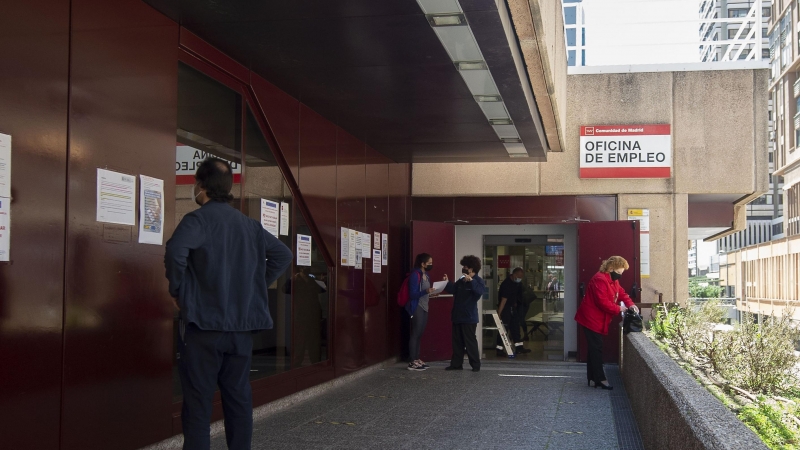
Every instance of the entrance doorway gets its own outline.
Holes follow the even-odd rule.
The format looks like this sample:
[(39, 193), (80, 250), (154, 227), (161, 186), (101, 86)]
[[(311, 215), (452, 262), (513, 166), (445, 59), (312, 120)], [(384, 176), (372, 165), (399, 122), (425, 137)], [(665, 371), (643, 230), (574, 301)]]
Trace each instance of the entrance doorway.
[(491, 314), (497, 311), (501, 302), (499, 292), (501, 284), (507, 280), (515, 269), (522, 269), (521, 300), (517, 305), (506, 304), (505, 308), (515, 306), (519, 324), (504, 323), (513, 344), (512, 336), (518, 336), (523, 344), (516, 354), (518, 358), (533, 361), (564, 361), (565, 306), (564, 285), (565, 268), (564, 235), (537, 235), (532, 236), (484, 236), (483, 273), (487, 288), (483, 303), (482, 352), (486, 359), (507, 359), (506, 351), (497, 349), (498, 332)]

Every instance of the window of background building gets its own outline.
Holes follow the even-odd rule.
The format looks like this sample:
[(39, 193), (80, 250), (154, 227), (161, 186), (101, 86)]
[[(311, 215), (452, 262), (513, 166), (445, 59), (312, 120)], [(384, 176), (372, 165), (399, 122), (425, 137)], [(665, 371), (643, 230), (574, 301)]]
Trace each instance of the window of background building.
[(576, 46), (576, 36), (577, 30), (574, 28), (569, 28), (565, 30), (566, 34), (567, 46)]
[(576, 7), (565, 7), (564, 9), (563, 7), (564, 15), (565, 25), (575, 25), (576, 23)]
[(568, 66), (575, 66), (576, 62), (576, 51), (574, 50), (568, 50)]
[(747, 16), (748, 10), (749, 9), (743, 8), (730, 8), (732, 9), (728, 9), (728, 18), (742, 18)]
[[(289, 218), (288, 229), (280, 230), (278, 238), (294, 252), (298, 234), (311, 236), (311, 230), (295, 202), (270, 148), (249, 105), (243, 106), (243, 100), (240, 94), (189, 66), (179, 64), (177, 146), (192, 147), (198, 152), (188, 166), (193, 175), (195, 166), (207, 156), (215, 156), (228, 160), (234, 165), (235, 177), (233, 206), (252, 218), (260, 220), (263, 199), (288, 208)], [(250, 379), (254, 380), (285, 372), (294, 368), (318, 363), (329, 359), (327, 322), (331, 291), (327, 288), (329, 269), (317, 246), (316, 240), (312, 238), (311, 266), (298, 267), (296, 259), (288, 271), (268, 288), (269, 308), (274, 324), (273, 329), (254, 333), (253, 359)], [(193, 200), (193, 176), (184, 179), (185, 184), (178, 186), (176, 200), (176, 225), (184, 215), (198, 207)], [(181, 389), (175, 363), (174, 396), (177, 402), (181, 397)], [(174, 326), (176, 344), (178, 335), (177, 314)], [(178, 148), (178, 161), (182, 157)]]
[(769, 18), (771, 15), (771, 7), (765, 7), (763, 8), (762, 9), (762, 17), (765, 18)]

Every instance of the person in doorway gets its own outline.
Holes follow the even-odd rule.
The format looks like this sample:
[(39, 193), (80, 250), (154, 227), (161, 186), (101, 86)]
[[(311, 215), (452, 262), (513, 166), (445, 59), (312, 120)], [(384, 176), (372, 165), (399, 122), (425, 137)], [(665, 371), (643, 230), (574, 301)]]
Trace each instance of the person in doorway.
[[(525, 316), (521, 317), (523, 306), (523, 293), (522, 282), (524, 275), (524, 271), (521, 267), (517, 267), (512, 272), (501, 284), (499, 290), (499, 297), (500, 301), (497, 312), (506, 329), (509, 338), (513, 346), (513, 354), (508, 356), (518, 355), (532, 352), (524, 347), (520, 332), (521, 324)], [(496, 340), (497, 356), (504, 356), (505, 352), (502, 340), (499, 331)]]
[(608, 390), (614, 389), (608, 383), (604, 374), (602, 350), (603, 344), (602, 336), (608, 334), (609, 325), (614, 315), (620, 314), (630, 308), (638, 313), (638, 309), (618, 282), (623, 272), (630, 267), (628, 262), (620, 256), (612, 256), (603, 262), (598, 272), (592, 278), (589, 283), (584, 297), (575, 316), (577, 323), (583, 327), (588, 349), (587, 364), (587, 375), (588, 385)]
[(413, 270), (409, 276), (409, 300), (405, 308), (411, 319), (411, 325), (409, 345), (410, 360), (407, 369), (414, 371), (423, 371), (429, 367), (420, 358), (420, 341), (427, 324), (430, 293), (434, 291), (428, 274), (433, 268), (432, 256), (424, 252), (416, 256)]
[(322, 309), (319, 299), (320, 294), (327, 291), (316, 280), (309, 266), (299, 267), (294, 277), (286, 283), (287, 294), (293, 294), (293, 329), (294, 345), (292, 361), (292, 367), (302, 367), (307, 353), (311, 365), (321, 361)]
[(477, 256), (469, 255), (463, 257), (460, 262), (462, 266), (462, 277), (455, 283), (449, 280), (446, 274), (443, 279), (448, 282), (444, 290), (454, 296), (453, 306), (451, 314), (452, 330), (452, 356), (450, 364), (445, 370), (462, 370), (464, 354), (466, 350), (473, 373), (480, 371), (480, 354), (477, 341), (476, 331), (479, 317), (477, 305), (485, 290), (485, 283), (477, 274), (481, 268), (481, 260)]
[(253, 346), (252, 331), (272, 329), (273, 322), (268, 309), (268, 288), (290, 265), (293, 255), (287, 247), (263, 228), (259, 222), (249, 218), (229, 205), (233, 181), (231, 164), (216, 158), (209, 158), (200, 163), (195, 176), (194, 199), (202, 207), (183, 217), (166, 246), (165, 263), (170, 295), (180, 312), (179, 355), (178, 367), (183, 391), (182, 421), (184, 438), (184, 450), (209, 449), (213, 397), (216, 389), (220, 389), (228, 449), (250, 450), (253, 429), (251, 388), (249, 380)]

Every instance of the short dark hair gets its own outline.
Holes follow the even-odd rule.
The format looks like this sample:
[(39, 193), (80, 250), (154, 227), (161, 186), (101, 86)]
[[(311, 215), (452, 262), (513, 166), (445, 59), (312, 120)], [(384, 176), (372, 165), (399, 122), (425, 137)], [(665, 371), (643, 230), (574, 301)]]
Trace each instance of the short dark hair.
[(518, 272), (523, 272), (524, 274), (524, 269), (521, 267), (517, 267), (513, 269), (511, 273), (514, 274)]
[(426, 253), (421, 253), (416, 256), (414, 264), (414, 269), (417, 269), (421, 267), (423, 263), (427, 262), (431, 257), (431, 255)]
[(226, 161), (213, 157), (209, 157), (200, 163), (196, 172), (195, 177), (201, 188), (205, 190), (209, 199), (213, 201), (227, 202), (232, 201), (234, 197), (230, 193), (233, 186), (233, 177), (231, 165)]
[(471, 255), (467, 255), (462, 258), (459, 265), (465, 266), (471, 269), (476, 275), (480, 271), (482, 266), (481, 261), (477, 256)]

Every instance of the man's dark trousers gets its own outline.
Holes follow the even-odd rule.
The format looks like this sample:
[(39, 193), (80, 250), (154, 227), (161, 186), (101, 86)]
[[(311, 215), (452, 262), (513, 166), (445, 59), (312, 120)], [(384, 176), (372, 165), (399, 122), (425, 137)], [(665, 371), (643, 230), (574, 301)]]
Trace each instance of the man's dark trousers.
[(223, 408), (226, 437), (228, 448), (232, 450), (250, 450), (253, 429), (252, 414), (252, 398), (249, 378), (252, 358), (252, 332), (229, 332), (200, 330), (195, 324), (188, 324), (179, 343), (179, 370), (183, 393), (182, 419), (184, 438), (184, 450), (206, 450), (210, 448), (210, 423), (212, 412), (212, 403), (215, 390), (219, 387)]
[(463, 367), (463, 361), (465, 350), (468, 356), (470, 365), (474, 369), (479, 369), (481, 364), (476, 333), (477, 324), (460, 324), (452, 323), (452, 356), (450, 366), (459, 368)]

